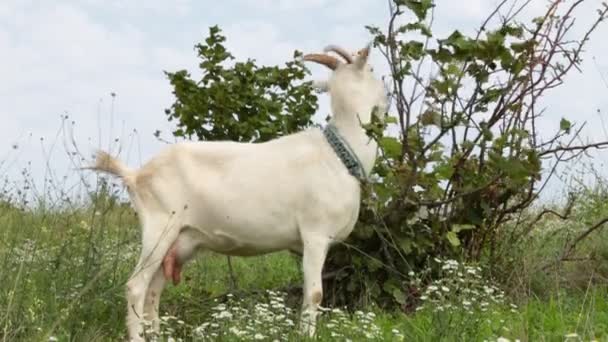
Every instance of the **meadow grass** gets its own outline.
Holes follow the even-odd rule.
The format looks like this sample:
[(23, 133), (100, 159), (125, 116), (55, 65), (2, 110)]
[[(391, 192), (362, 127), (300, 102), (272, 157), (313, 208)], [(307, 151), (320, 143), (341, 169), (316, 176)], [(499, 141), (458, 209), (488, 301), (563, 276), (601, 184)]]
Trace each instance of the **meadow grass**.
[[(124, 287), (139, 253), (139, 230), (136, 217), (129, 207), (115, 202), (99, 200), (95, 205), (80, 208), (20, 210), (5, 203), (0, 206), (0, 332), (1, 341), (94, 341), (125, 340), (124, 316), (126, 309)], [(463, 288), (476, 291), (470, 279), (459, 281), (457, 275), (468, 270), (453, 268), (453, 283), (447, 277), (436, 285), (440, 300), (431, 295), (415, 313), (385, 312), (373, 306), (349, 313), (343, 308), (327, 308), (320, 318), (318, 340), (488, 341), (502, 340), (541, 341), (608, 341), (608, 287), (590, 280), (586, 288), (558, 289), (539, 299), (532, 295), (518, 296), (517, 303), (507, 297), (500, 301), (479, 297), (478, 302), (487, 301), (485, 306), (466, 305), (472, 295), (463, 293)], [(236, 289), (229, 274), (226, 257), (207, 253), (186, 267), (182, 284), (178, 286), (169, 285), (163, 296), (161, 311), (163, 318), (162, 340), (304, 340), (297, 333), (299, 298), (274, 290), (299, 285), (301, 279), (299, 259), (287, 252), (252, 258), (232, 258), (232, 266), (236, 281)], [(441, 292), (444, 285), (450, 287), (450, 292)]]

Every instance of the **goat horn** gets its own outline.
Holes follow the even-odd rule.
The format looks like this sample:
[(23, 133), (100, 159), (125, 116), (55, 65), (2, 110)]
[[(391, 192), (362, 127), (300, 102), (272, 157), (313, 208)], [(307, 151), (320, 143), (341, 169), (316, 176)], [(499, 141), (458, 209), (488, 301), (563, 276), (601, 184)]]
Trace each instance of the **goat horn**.
[(342, 57), (347, 61), (348, 64), (353, 63), (353, 59), (351, 54), (349, 53), (344, 49), (336, 45), (330, 45), (326, 47), (325, 46), (324, 52), (328, 52), (332, 51), (338, 54)]
[(304, 55), (302, 59), (305, 61), (309, 61), (318, 63), (327, 66), (330, 70), (335, 70), (340, 62), (338, 59), (332, 56), (327, 55), (323, 54), (306, 54), (308, 55)]

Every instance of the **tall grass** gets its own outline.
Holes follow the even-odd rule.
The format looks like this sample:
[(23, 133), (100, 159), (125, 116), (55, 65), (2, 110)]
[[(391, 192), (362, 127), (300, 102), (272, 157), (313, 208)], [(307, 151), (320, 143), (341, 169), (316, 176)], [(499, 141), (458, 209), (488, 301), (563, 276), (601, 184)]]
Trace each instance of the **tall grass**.
[[(0, 341), (101, 341), (124, 340), (126, 304), (124, 286), (132, 271), (139, 253), (140, 232), (136, 215), (126, 201), (120, 186), (75, 169), (87, 160), (70, 137), (63, 142), (73, 169), (68, 179), (57, 175), (50, 157), (44, 161), (45, 178), (42, 186), (27, 168), (21, 173), (22, 180), (6, 180), (0, 192)], [(482, 271), (468, 272), (470, 265), (460, 265), (450, 273), (444, 261), (433, 266), (446, 272), (431, 283), (423, 281), (411, 284), (420, 292), (418, 310), (407, 315), (399, 311), (387, 312), (371, 306), (352, 312), (339, 308), (327, 308), (320, 317), (318, 340), (491, 341), (551, 341), (608, 340), (608, 234), (600, 230), (581, 243), (574, 259), (542, 271), (538, 266), (555, 260), (568, 242), (591, 224), (608, 215), (607, 191), (601, 186), (579, 191), (582, 199), (565, 221), (550, 215), (534, 222), (537, 212), (528, 213), (531, 219), (516, 226), (504, 226), (505, 230), (530, 229), (534, 232), (515, 245), (502, 241), (506, 263), (481, 265)], [(303, 340), (296, 330), (300, 300), (298, 287), (301, 283), (300, 260), (288, 252), (252, 258), (232, 258), (235, 285), (229, 275), (226, 257), (207, 253), (186, 266), (182, 283), (178, 286), (168, 285), (161, 301), (163, 324), (161, 340)], [(500, 301), (481, 296), (487, 287), (505, 294)], [(486, 276), (500, 274), (499, 283)], [(411, 274), (413, 283), (419, 275)]]
[[(126, 309), (124, 286), (131, 272), (139, 251), (139, 230), (136, 217), (129, 206), (99, 194), (90, 205), (51, 210), (36, 208), (20, 208), (4, 201), (0, 207), (0, 335), (3, 341), (43, 341), (56, 338), (62, 341), (97, 341), (120, 340), (125, 338), (124, 315)], [(372, 306), (362, 313), (348, 313), (343, 310), (327, 311), (320, 319), (319, 340), (349, 339), (353, 340), (468, 341), (496, 340), (500, 337), (512, 340), (545, 341), (578, 340), (608, 340), (608, 297), (606, 285), (598, 280), (598, 271), (591, 279), (587, 273), (585, 286), (569, 286), (563, 270), (538, 276), (534, 279), (549, 289), (537, 298), (532, 290), (525, 296), (508, 297), (505, 303), (491, 302), (486, 310), (472, 309), (466, 302), (472, 300), (462, 291), (483, 291), (467, 279), (460, 288), (458, 278), (443, 276), (438, 284), (421, 285), (428, 293), (429, 287), (450, 284), (450, 293), (421, 305), (416, 313), (407, 315), (397, 312), (384, 312)], [(164, 320), (163, 339), (203, 340), (202, 336), (212, 340), (273, 340), (302, 340), (295, 330), (300, 297), (285, 297), (285, 306), (290, 310), (288, 314), (273, 307), (266, 290), (286, 289), (301, 282), (299, 260), (287, 252), (255, 258), (233, 258), (233, 267), (237, 282), (235, 289), (229, 276), (225, 257), (211, 254), (204, 254), (186, 268), (183, 283), (176, 287), (170, 285), (162, 296), (161, 309)], [(282, 314), (295, 325), (264, 321), (270, 315), (277, 317)], [(217, 306), (222, 304), (233, 313), (231, 319), (219, 318)], [(541, 250), (529, 251), (528, 258), (537, 258)], [(267, 313), (260, 313), (259, 304), (267, 303)], [(451, 305), (450, 310), (438, 311), (447, 304)], [(592, 248), (596, 241), (590, 241), (586, 248)], [(271, 327), (278, 329), (274, 334), (269, 333)], [(551, 219), (545, 225), (555, 224)], [(466, 272), (465, 268), (453, 274)]]

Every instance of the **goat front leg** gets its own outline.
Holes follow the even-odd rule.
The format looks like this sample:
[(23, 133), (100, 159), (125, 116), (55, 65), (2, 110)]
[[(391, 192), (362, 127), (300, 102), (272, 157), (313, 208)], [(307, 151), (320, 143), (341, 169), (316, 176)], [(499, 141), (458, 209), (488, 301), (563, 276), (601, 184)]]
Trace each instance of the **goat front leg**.
[(325, 237), (310, 236), (303, 239), (303, 259), (302, 263), (303, 267), (304, 281), (303, 301), (300, 325), (300, 329), (303, 334), (313, 337), (315, 333), (316, 321), (319, 305), (321, 304), (323, 296), (322, 279), (322, 271), (329, 246), (329, 240)]

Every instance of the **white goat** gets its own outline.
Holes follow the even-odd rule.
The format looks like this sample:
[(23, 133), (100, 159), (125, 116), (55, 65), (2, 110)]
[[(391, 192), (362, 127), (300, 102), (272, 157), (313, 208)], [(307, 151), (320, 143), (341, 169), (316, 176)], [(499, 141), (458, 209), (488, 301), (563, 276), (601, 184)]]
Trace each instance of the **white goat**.
[[(121, 177), (140, 220), (142, 232), (141, 254), (133, 274), (127, 284), (128, 315), (127, 322), (130, 340), (142, 341), (142, 321), (151, 321), (153, 328), (158, 330), (159, 322), (158, 310), (160, 297), (168, 277), (177, 283), (182, 265), (201, 249), (237, 256), (251, 256), (283, 250), (289, 250), (303, 255), (304, 290), (301, 326), (304, 333), (314, 335), (317, 309), (322, 300), (322, 270), (329, 247), (333, 242), (344, 240), (351, 232), (358, 217), (360, 201), (360, 185), (358, 179), (351, 175), (319, 128), (311, 129), (263, 143), (207, 142), (187, 142), (171, 145), (138, 170), (131, 169), (105, 152), (98, 153), (94, 170), (107, 172)], [(386, 107), (386, 97), (382, 82), (375, 78), (368, 63), (369, 45), (353, 57), (335, 46), (326, 48), (344, 56), (346, 63), (328, 54), (308, 54), (303, 59), (322, 64), (333, 70), (329, 80), (320, 84), (330, 93), (333, 116), (331, 122), (356, 155), (365, 173), (369, 174), (375, 161), (378, 146), (366, 134), (360, 123), (368, 123), (376, 106), (381, 114)]]

